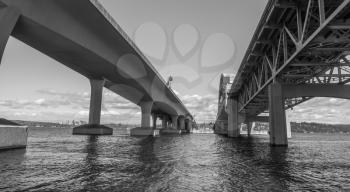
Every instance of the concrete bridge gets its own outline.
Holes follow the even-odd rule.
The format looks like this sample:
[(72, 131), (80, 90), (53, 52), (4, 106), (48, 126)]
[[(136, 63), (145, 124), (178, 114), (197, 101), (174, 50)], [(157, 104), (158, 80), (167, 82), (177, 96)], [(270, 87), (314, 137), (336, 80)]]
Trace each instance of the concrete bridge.
[(74, 129), (73, 134), (112, 134), (112, 129), (100, 125), (102, 91), (104, 87), (123, 97), (131, 102), (140, 106), (142, 112), (141, 127), (131, 130), (132, 135), (154, 135), (157, 118), (163, 119), (164, 132), (179, 132), (179, 130), (187, 131), (191, 130), (193, 119), (190, 113), (172, 90), (168, 86), (152, 65), (127, 35), (106, 11), (97, 0), (0, 0), (0, 60), (3, 54), (8, 38), (12, 36), (84, 76), (90, 80), (91, 88), (91, 95), (89, 119), (89, 124)]
[[(220, 87), (217, 125), (227, 123), (226, 133), (229, 137), (239, 137), (239, 124), (244, 123), (250, 124), (254, 121), (265, 121), (270, 123), (270, 145), (288, 145), (285, 109), (286, 110), (314, 97), (333, 97), (349, 99), (350, 95), (350, 49), (350, 0), (269, 0), (237, 73), (232, 83), (231, 77), (223, 75)], [(225, 128), (220, 127), (218, 132)], [(230, 81), (224, 80), (230, 78)]]

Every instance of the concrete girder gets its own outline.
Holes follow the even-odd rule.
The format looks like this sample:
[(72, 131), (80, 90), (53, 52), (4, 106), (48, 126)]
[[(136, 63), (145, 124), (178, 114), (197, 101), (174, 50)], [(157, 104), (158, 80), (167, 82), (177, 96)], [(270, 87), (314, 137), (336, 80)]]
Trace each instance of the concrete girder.
[(163, 101), (164, 102), (157, 101), (153, 101), (153, 106), (152, 111), (159, 114), (166, 114), (170, 116), (173, 115), (178, 115), (183, 114), (180, 109), (176, 106), (176, 104), (167, 103)]
[(8, 40), (17, 22), (20, 15), (20, 11), (12, 7), (0, 7), (0, 29), (1, 27), (0, 34), (0, 64), (1, 66), (1, 62), (4, 51)]

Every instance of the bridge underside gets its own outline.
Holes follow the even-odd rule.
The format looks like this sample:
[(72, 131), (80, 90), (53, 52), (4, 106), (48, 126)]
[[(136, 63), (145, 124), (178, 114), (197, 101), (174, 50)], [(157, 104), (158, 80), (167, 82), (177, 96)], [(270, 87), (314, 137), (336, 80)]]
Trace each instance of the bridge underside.
[[(75, 130), (77, 134), (91, 133), (102, 134), (111, 134), (111, 130), (99, 125), (101, 112), (102, 92), (104, 87), (121, 96), (141, 107), (142, 114), (141, 127), (146, 129), (151, 127), (151, 114), (164, 115), (168, 117), (175, 116), (192, 120), (192, 116), (177, 96), (168, 86), (149, 61), (120, 27), (96, 0), (0, 0), (0, 60), (5, 49), (8, 38), (12, 36), (48, 56), (58, 61), (69, 68), (88, 78), (91, 84), (91, 95), (89, 125)], [(95, 127), (97, 131), (84, 131), (86, 127)]]
[[(265, 112), (269, 115), (271, 145), (287, 145), (287, 138), (285, 110), (315, 97), (328, 97), (349, 98), (348, 85), (350, 81), (350, 0), (270, 0), (261, 19), (228, 94), (230, 99), (235, 101), (233, 115), (236, 111), (240, 114), (251, 117), (256, 117)], [(236, 129), (236, 122), (228, 129)]]

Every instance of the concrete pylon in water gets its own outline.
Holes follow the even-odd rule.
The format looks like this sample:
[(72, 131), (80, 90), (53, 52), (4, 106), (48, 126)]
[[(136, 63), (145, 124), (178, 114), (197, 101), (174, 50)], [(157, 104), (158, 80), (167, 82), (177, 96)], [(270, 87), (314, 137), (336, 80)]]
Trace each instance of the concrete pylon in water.
[(141, 127), (138, 127), (130, 130), (130, 135), (133, 136), (152, 136), (159, 135), (159, 130), (153, 128), (155, 127), (151, 126), (151, 119), (152, 113), (151, 115), (153, 104), (153, 102), (151, 101), (145, 101), (147, 102), (142, 102), (139, 104), (141, 108)]
[(113, 129), (106, 126), (100, 124), (101, 114), (101, 109), (103, 94), (103, 89), (105, 81), (106, 80), (100, 79), (90, 79), (91, 90), (89, 114), (89, 124), (76, 127), (73, 130), (73, 134), (78, 135), (112, 135), (113, 133)]
[(289, 109), (285, 111), (286, 115), (286, 123), (287, 133), (287, 137), (288, 139), (292, 138), (291, 127), (291, 115), (292, 111)]
[(177, 115), (172, 115), (171, 118), (171, 127), (164, 128), (160, 130), (160, 133), (163, 134), (180, 134), (181, 132), (181, 130), (177, 128), (179, 127), (178, 122), (179, 116)]
[(227, 133), (228, 137), (238, 137), (240, 136), (240, 132), (238, 120), (238, 105), (237, 98), (231, 98), (229, 99), (228, 100), (228, 124)]
[(282, 85), (279, 83), (273, 83), (269, 85), (269, 105), (270, 135), (270, 144), (273, 146), (286, 146), (288, 145), (287, 134), (286, 121), (284, 105), (284, 100), (282, 90)]

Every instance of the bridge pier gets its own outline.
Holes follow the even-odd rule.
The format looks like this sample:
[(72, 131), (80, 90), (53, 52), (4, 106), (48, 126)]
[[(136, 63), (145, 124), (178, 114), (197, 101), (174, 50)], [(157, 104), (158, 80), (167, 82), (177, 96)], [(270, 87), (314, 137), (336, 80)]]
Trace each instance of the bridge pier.
[(187, 123), (187, 129), (188, 133), (191, 133), (192, 131), (192, 121), (189, 117), (189, 119), (186, 120), (188, 120)]
[(286, 115), (286, 122), (287, 136), (288, 139), (292, 138), (291, 127), (290, 112), (291, 114), (290, 110), (287, 110), (285, 111)]
[(153, 125), (153, 129), (156, 129), (157, 127), (157, 118), (158, 118), (157, 114), (152, 114)]
[(178, 125), (177, 121), (178, 123), (178, 116), (177, 115), (173, 115), (171, 116), (172, 120), (172, 127), (173, 129), (177, 129)]
[(270, 137), (270, 145), (275, 146), (287, 146), (288, 144), (287, 136), (286, 119), (284, 106), (284, 102), (282, 86), (280, 83), (273, 83), (269, 85), (269, 111), (270, 131), (269, 129)]
[(164, 128), (160, 131), (162, 135), (163, 134), (180, 134), (181, 132), (182, 131), (178, 129), (178, 120), (179, 116), (177, 115), (172, 115), (171, 118), (171, 127), (165, 128)]
[(168, 116), (164, 115), (162, 117), (162, 129), (166, 129), (167, 127), (167, 117)]
[(184, 130), (185, 128), (185, 118), (184, 117), (180, 117), (179, 122), (179, 128), (180, 130)]
[(89, 115), (89, 123), (92, 124), (100, 124), (101, 113), (101, 109), (103, 93), (103, 88), (105, 81), (103, 80), (90, 80), (91, 88), (90, 110)]
[(154, 129), (152, 125), (151, 127), (151, 114), (153, 103), (152, 101), (148, 101), (146, 102), (142, 102), (140, 103), (141, 109), (141, 127), (138, 127), (130, 130), (130, 135), (133, 136), (152, 136), (159, 135), (159, 130)]
[(227, 103), (228, 109), (228, 124), (227, 133), (228, 137), (239, 137), (240, 135), (239, 122), (238, 122), (239, 120), (238, 115), (239, 117), (238, 110), (238, 103), (237, 98), (232, 98), (228, 99), (228, 105)]
[(141, 108), (142, 115), (141, 118), (141, 128), (151, 128), (151, 112), (153, 104), (153, 102), (143, 102), (140, 104)]
[(247, 135), (250, 136), (251, 136), (251, 131), (253, 127), (253, 122), (250, 121), (246, 123), (247, 127)]
[(113, 133), (113, 129), (102, 125), (100, 125), (101, 111), (102, 98), (103, 94), (103, 89), (105, 81), (106, 80), (94, 79), (90, 79), (91, 91), (91, 95), (89, 113), (89, 124), (73, 128), (73, 134), (76, 135), (112, 135)]
[(214, 133), (217, 134), (223, 135), (227, 135), (227, 131), (228, 121), (227, 119), (222, 119), (224, 120), (216, 120), (214, 129)]

